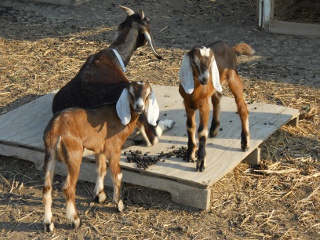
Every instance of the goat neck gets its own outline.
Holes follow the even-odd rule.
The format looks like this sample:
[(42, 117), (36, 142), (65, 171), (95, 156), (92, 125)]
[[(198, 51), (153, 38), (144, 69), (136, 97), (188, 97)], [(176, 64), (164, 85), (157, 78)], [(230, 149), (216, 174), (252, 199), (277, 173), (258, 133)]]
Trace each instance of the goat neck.
[(110, 48), (115, 49), (117, 50), (122, 59), (125, 66), (128, 64), (132, 56), (134, 51), (138, 48), (137, 44), (137, 40), (139, 36), (138, 32), (134, 29), (129, 29), (129, 30), (122, 32), (117, 38), (110, 46)]

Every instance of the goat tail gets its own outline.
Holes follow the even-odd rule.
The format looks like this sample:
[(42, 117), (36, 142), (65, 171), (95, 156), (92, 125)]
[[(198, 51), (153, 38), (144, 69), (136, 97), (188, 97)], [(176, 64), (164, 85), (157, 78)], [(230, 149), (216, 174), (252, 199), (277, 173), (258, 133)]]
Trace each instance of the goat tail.
[(240, 43), (236, 45), (232, 48), (235, 52), (237, 56), (244, 55), (250, 56), (254, 54), (255, 52), (255, 50), (248, 44), (244, 43)]

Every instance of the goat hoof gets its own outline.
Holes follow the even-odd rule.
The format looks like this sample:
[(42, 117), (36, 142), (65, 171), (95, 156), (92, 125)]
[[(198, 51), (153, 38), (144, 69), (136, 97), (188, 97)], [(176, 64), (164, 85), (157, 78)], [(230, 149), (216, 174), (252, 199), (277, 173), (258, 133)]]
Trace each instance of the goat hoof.
[(250, 148), (246, 146), (242, 147), (241, 148), (244, 152), (248, 150)]
[(199, 163), (197, 163), (196, 169), (197, 167), (197, 171), (202, 172), (205, 170), (204, 162), (203, 161)]
[(79, 228), (81, 224), (81, 222), (80, 218), (75, 219), (72, 223), (72, 227), (75, 229)]
[(54, 229), (54, 223), (52, 222), (50, 223), (44, 223), (44, 231), (47, 232), (52, 232)]
[(243, 151), (247, 151), (249, 148), (249, 144), (250, 138), (248, 134), (244, 134), (242, 131), (241, 136), (241, 148)]
[(117, 207), (117, 208), (119, 212), (123, 212), (124, 208), (124, 205), (122, 200), (119, 200)]
[(210, 130), (209, 137), (212, 138), (216, 137), (218, 133), (214, 131), (211, 132)]
[(94, 202), (99, 203), (99, 204), (105, 202), (106, 200), (106, 196), (105, 192), (100, 192), (99, 195), (98, 195), (94, 198)]
[(205, 169), (205, 167), (198, 167), (197, 165), (197, 171), (199, 172), (203, 172)]
[(241, 143), (241, 148), (243, 151), (247, 151), (249, 149), (249, 145), (246, 141), (245, 143)]
[(195, 161), (195, 159), (189, 158), (187, 158), (187, 162), (189, 162), (194, 163)]

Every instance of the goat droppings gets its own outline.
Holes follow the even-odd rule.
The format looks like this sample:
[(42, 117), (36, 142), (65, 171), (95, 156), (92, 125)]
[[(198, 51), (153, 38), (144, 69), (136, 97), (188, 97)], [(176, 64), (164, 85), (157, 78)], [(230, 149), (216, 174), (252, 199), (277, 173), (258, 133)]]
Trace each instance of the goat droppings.
[(137, 167), (145, 170), (152, 165), (155, 164), (160, 161), (164, 162), (172, 157), (181, 158), (184, 160), (188, 159), (187, 158), (187, 147), (180, 147), (179, 149), (175, 149), (175, 146), (172, 146), (173, 151), (167, 152), (165, 154), (162, 150), (160, 154), (154, 157), (148, 156), (149, 152), (144, 154), (139, 150), (133, 151), (129, 150), (124, 152), (124, 155), (130, 155), (131, 156), (127, 156), (127, 162), (130, 163), (135, 163)]

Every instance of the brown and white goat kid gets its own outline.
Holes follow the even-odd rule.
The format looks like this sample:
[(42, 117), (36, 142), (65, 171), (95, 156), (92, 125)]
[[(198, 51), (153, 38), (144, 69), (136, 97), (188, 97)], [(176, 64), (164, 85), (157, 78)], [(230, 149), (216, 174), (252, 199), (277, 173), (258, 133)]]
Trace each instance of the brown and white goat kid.
[(204, 47), (196, 47), (184, 55), (179, 74), (180, 79), (179, 94), (183, 97), (187, 118), (186, 127), (187, 125), (188, 141), (187, 161), (196, 161), (196, 152), (197, 148), (195, 136), (196, 129), (195, 112), (199, 109), (200, 121), (198, 131), (199, 150), (198, 150), (196, 168), (200, 171), (204, 171), (206, 164), (206, 152), (205, 148), (208, 131), (208, 124), (210, 112), (210, 106), (209, 104), (210, 98), (213, 105), (213, 116), (209, 134), (210, 138), (216, 136), (220, 125), (220, 102), (222, 95), (222, 89), (221, 85), (226, 82), (234, 96), (242, 126), (241, 139), (241, 149), (245, 151), (249, 148), (250, 133), (249, 132), (249, 114), (247, 106), (243, 96), (243, 84), (237, 72), (236, 59), (236, 55), (252, 55), (255, 51), (247, 44), (241, 43), (231, 48), (226, 43), (219, 41)]
[(124, 207), (123, 202), (120, 197), (120, 190), (122, 178), (121, 168), (119, 162), (120, 160), (121, 148), (127, 137), (131, 134), (135, 127), (139, 117), (145, 111), (148, 121), (151, 125), (156, 125), (156, 121), (159, 115), (159, 108), (153, 92), (148, 82), (132, 82), (128, 87), (123, 90), (121, 95), (116, 104), (102, 106), (94, 109), (69, 108), (54, 115), (48, 124), (44, 132), (45, 156), (44, 162), (45, 179), (43, 188), (44, 218), (44, 226), (46, 231), (52, 231), (54, 227), (51, 208), (52, 204), (52, 185), (56, 163), (58, 161), (65, 162), (68, 173), (63, 188), (63, 192), (66, 199), (66, 206), (67, 216), (71, 221), (75, 228), (80, 227), (80, 219), (77, 212), (75, 201), (76, 185), (79, 175), (80, 167), (85, 150), (89, 150), (95, 154), (97, 176), (96, 185), (94, 191), (95, 197), (99, 202), (103, 202), (107, 198), (104, 189), (104, 179), (107, 169), (106, 159), (111, 172), (114, 189), (113, 199), (116, 204), (119, 211), (123, 211)]
[[(126, 14), (126, 19), (119, 25), (116, 38), (112, 44), (107, 48), (100, 51), (88, 57), (86, 61), (74, 78), (72, 79), (55, 94), (52, 105), (52, 111), (55, 113), (69, 107), (75, 107), (90, 108), (99, 106), (110, 103), (116, 103), (121, 94), (122, 90), (129, 85), (129, 81), (125, 74), (127, 65), (136, 49), (149, 43), (154, 54), (158, 59), (162, 58), (156, 50), (150, 28), (151, 21), (142, 10), (135, 12), (131, 9), (123, 6), (119, 6)], [(172, 129), (174, 123), (172, 120), (160, 121), (157, 126), (153, 126), (147, 123), (144, 113), (142, 113), (137, 123), (138, 127), (141, 131), (147, 146), (154, 145), (158, 140), (164, 130)]]

